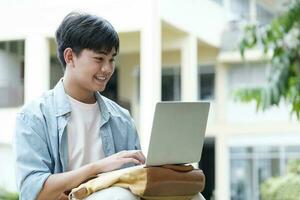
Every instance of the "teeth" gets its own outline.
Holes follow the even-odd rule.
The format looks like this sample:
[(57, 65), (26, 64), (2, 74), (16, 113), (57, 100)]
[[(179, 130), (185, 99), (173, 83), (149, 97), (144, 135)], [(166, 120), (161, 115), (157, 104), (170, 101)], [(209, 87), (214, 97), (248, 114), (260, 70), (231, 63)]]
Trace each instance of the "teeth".
[(106, 79), (106, 77), (104, 76), (97, 76), (95, 77), (99, 80), (103, 80), (102, 81)]

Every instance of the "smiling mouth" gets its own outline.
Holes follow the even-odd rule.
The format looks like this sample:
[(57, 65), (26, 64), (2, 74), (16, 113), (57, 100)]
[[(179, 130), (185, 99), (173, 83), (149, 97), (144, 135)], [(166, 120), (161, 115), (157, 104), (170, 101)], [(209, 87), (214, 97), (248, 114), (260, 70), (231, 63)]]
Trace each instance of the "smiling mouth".
[(108, 78), (105, 76), (95, 76), (95, 79), (100, 81), (104, 81)]

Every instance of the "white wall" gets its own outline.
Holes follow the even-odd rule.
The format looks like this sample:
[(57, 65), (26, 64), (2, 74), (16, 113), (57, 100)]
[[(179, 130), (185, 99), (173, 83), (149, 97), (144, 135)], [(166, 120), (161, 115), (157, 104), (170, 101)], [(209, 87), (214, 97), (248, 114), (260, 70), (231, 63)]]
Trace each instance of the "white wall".
[(15, 121), (16, 115), (19, 109), (20, 108), (4, 108), (0, 109), (0, 144), (2, 143), (11, 144), (15, 127)]
[(161, 0), (161, 13), (162, 19), (180, 29), (186, 32), (192, 33), (198, 36), (198, 38), (206, 42), (211, 45), (216, 46), (220, 45), (221, 34), (226, 24), (226, 12), (224, 8), (214, 2), (207, 0)]
[(16, 191), (15, 176), (15, 171), (13, 155), (12, 148), (10, 145), (2, 144), (0, 142), (0, 174), (1, 172), (0, 179), (0, 187), (2, 186), (6, 189), (10, 190), (11, 191)]
[[(48, 1), (26, 0), (22, 1), (7, 1), (1, 2), (0, 11), (0, 19), (10, 19), (8, 20), (1, 20), (1, 24), (0, 41), (10, 39), (23, 38), (23, 39), (32, 33), (38, 33), (49, 37), (53, 37), (58, 25), (68, 13), (75, 10), (94, 13), (109, 20), (118, 31), (127, 32), (129, 31), (140, 30), (143, 19), (143, 0), (112, 0), (108, 1), (100, 0), (88, 0), (84, 1), (72, 0), (68, 0), (60, 1), (56, 0)], [(33, 7), (35, 12), (32, 12)]]

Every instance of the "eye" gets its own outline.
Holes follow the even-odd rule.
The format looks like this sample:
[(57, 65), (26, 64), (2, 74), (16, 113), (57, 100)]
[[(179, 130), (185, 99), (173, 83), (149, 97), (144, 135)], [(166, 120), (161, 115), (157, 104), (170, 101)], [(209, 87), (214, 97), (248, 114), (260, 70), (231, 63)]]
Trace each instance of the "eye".
[(111, 63), (115, 62), (115, 59), (113, 58), (111, 59), (110, 60)]
[(101, 62), (105, 59), (102, 57), (95, 57), (95, 59), (99, 62)]

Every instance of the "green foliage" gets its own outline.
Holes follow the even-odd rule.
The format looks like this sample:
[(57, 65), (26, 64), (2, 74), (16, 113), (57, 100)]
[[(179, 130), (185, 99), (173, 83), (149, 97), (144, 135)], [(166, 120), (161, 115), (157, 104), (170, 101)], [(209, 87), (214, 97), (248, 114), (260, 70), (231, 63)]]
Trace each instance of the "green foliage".
[(262, 200), (299, 200), (300, 198), (300, 189), (299, 191), (300, 185), (300, 160), (294, 160), (288, 163), (288, 168), (287, 173), (285, 176), (279, 177), (274, 177), (269, 179), (262, 184), (260, 190), (261, 188), (261, 194)]
[[(255, 101), (258, 109), (265, 110), (272, 106), (278, 106), (281, 100), (282, 100), (291, 105), (291, 113), (296, 115), (299, 120), (300, 118), (300, 0), (295, 0), (290, 3), (287, 11), (277, 18), (273, 20), (271, 24), (259, 28), (257, 25), (249, 25), (245, 28), (244, 37), (241, 41), (240, 46), (240, 54), (244, 57), (245, 51), (258, 46), (263, 48), (265, 54), (271, 52), (272, 54), (270, 62), (271, 66), (267, 79), (267, 83), (265, 86), (258, 88), (246, 88), (235, 91), (235, 95), (236, 99), (245, 102)], [(267, 180), (261, 185), (261, 200), (300, 200), (300, 160), (295, 160), (288, 163), (287, 175), (280, 177), (274, 177)]]
[(1, 187), (0, 188), (0, 200), (18, 200), (19, 198), (18, 194), (13, 192), (10, 192), (5, 189)]
[(287, 169), (287, 173), (297, 174), (300, 175), (300, 160), (290, 160), (288, 163)]
[(248, 25), (245, 29), (243, 38), (240, 44), (240, 52), (243, 58), (246, 50), (259, 46), (263, 48), (265, 53), (270, 52), (272, 53), (271, 61), (271, 67), (267, 78), (268, 82), (264, 87), (256, 88), (242, 88), (235, 92), (236, 99), (245, 102), (256, 101), (257, 105), (257, 109), (261, 109), (264, 110), (272, 106), (278, 106), (278, 105), (282, 99), (290, 105), (291, 105), (291, 113), (296, 115), (299, 120), (300, 118), (300, 0), (295, 0), (290, 3), (287, 11), (277, 18), (272, 21), (272, 23), (262, 27), (258, 27), (257, 25)]

